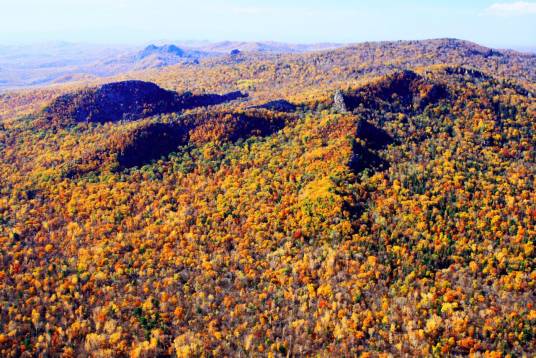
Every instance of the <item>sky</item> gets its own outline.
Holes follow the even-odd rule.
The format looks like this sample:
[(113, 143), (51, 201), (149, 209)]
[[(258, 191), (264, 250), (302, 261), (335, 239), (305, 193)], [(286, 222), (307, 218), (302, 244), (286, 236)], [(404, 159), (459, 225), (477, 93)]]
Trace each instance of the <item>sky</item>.
[(451, 37), (469, 40), (493, 47), (536, 48), (536, 1), (482, 0), (380, 0), (367, 1), (351, 0), (158, 0), (0, 0), (0, 44), (32, 43), (54, 41), (139, 44), (162, 40), (178, 41), (191, 40), (221, 41), (226, 40), (249, 41), (274, 41), (298, 43), (332, 42), (349, 43), (368, 41), (421, 39)]

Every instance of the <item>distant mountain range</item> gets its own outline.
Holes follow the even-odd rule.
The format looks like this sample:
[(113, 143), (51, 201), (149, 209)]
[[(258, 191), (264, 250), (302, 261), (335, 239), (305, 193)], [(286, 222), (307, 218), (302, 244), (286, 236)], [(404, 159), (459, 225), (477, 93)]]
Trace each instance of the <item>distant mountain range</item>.
[[(231, 63), (261, 56), (271, 56), (275, 54), (297, 54), (320, 51), (333, 50), (345, 47), (369, 54), (371, 46), (378, 45), (380, 50), (386, 46), (399, 49), (414, 42), (397, 42), (350, 44), (327, 43), (311, 44), (291, 44), (275, 42), (247, 42), (227, 41), (214, 43), (205, 41), (178, 41), (180, 42), (151, 44), (143, 47), (121, 45), (113, 46), (106, 46), (61, 42), (21, 46), (0, 46), (0, 90), (48, 85), (61, 83), (92, 80), (124, 73), (181, 64), (195, 66), (207, 59), (215, 59), (217, 63)], [(445, 46), (457, 46), (468, 51), (480, 56), (499, 56), (506, 53), (519, 54), (510, 50), (494, 50), (467, 42), (447, 39), (419, 42), (427, 46), (437, 41), (443, 41)]]
[(156, 68), (178, 64), (196, 64), (202, 58), (228, 55), (232, 52), (285, 53), (296, 53), (341, 47), (341, 44), (315, 44), (311, 45), (297, 44), (288, 44), (272, 42), (236, 42), (226, 41), (217, 43), (205, 42), (180, 42), (176, 44), (151, 44), (141, 49), (133, 46), (104, 46), (63, 42), (48, 43), (36, 45), (14, 46), (0, 46), (0, 89), (27, 87), (84, 80), (127, 72)]
[(180, 63), (185, 64), (197, 64), (201, 58), (214, 55), (203, 51), (181, 48), (173, 44), (167, 44), (159, 46), (152, 44), (138, 51), (131, 51), (106, 61), (102, 61), (98, 66), (104, 68), (111, 67), (115, 70), (122, 69), (118, 72), (136, 71), (175, 65)]
[(208, 42), (178, 42), (179, 46), (186, 48), (194, 49), (205, 52), (212, 53), (226, 54), (236, 49), (242, 52), (282, 53), (300, 53), (304, 52), (325, 50), (338, 48), (346, 46), (345, 44), (335, 43), (300, 44), (292, 44), (269, 41), (267, 42), (250, 42), (228, 41), (214, 43)]

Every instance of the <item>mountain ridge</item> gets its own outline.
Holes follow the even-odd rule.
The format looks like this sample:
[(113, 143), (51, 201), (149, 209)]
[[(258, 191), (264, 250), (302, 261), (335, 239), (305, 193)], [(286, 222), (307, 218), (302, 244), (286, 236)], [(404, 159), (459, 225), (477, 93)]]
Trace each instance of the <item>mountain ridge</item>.
[[(441, 40), (437, 43), (364, 45), (362, 49), (298, 55), (243, 54), (202, 61), (197, 65), (180, 65), (141, 71), (94, 84), (75, 84), (0, 94), (0, 264), (0, 297), (8, 309), (2, 310), (1, 356), (220, 356), (247, 355), (300, 356), (354, 356), (382, 354), (397, 356), (459, 355), (529, 355), (536, 350), (536, 297), (535, 202), (536, 154), (533, 147), (536, 113), (531, 58), (494, 52)], [(248, 98), (204, 106), (205, 100), (219, 99), (210, 93), (227, 93), (247, 89)], [(43, 126), (40, 116), (46, 107), (56, 107), (59, 125)], [(190, 106), (176, 107), (176, 94)]]
[[(56, 51), (54, 63), (38, 60), (29, 55), (27, 68), (20, 67), (22, 53), (10, 59), (8, 51), (3, 55), (0, 51), (0, 88), (12, 88), (18, 86), (41, 86), (52, 83), (60, 83), (74, 79), (99, 78), (118, 75), (122, 73), (183, 64), (194, 64), (199, 61), (203, 63), (235, 63), (236, 60), (229, 59), (229, 53), (235, 49), (241, 50), (241, 61), (264, 59), (272, 59), (282, 56), (307, 57), (311, 52), (316, 53), (318, 57), (362, 52), (361, 60), (372, 61), (367, 52), (373, 48), (390, 52), (398, 50), (402, 56), (406, 48), (413, 46), (415, 50), (432, 55), (436, 53), (443, 57), (449, 53), (456, 52), (456, 48), (464, 49), (465, 53), (458, 52), (458, 61), (464, 56), (478, 56), (490, 59), (503, 55), (507, 58), (523, 58), (532, 62), (536, 54), (524, 53), (508, 50), (495, 50), (467, 41), (446, 38), (433, 40), (368, 42), (357, 44), (341, 44), (309, 45), (289, 45), (269, 42), (261, 43), (226, 42), (218, 44), (194, 44), (182, 43), (183, 54), (178, 57), (178, 52), (166, 51), (171, 45), (181, 49), (181, 42), (158, 45), (152, 44), (151, 53), (144, 56), (144, 49), (100, 49), (83, 51), (71, 49), (73, 45), (65, 44), (59, 49), (51, 48), (51, 54)], [(71, 54), (65, 60), (61, 60), (61, 52), (66, 45)], [(431, 61), (423, 62), (424, 65), (429, 65)]]

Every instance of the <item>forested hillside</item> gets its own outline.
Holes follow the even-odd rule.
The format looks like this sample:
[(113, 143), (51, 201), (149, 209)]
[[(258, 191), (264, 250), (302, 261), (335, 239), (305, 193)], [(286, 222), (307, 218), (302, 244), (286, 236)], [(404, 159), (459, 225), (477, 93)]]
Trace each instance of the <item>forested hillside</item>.
[(240, 54), (118, 76), (99, 81), (4, 93), (0, 98), (0, 353), (1, 357), (35, 356), (182, 356), (435, 356), (481, 354), (491, 357), (533, 355), (536, 351), (536, 147), (536, 56), (495, 50), (458, 40), (424, 41), (362, 44), (342, 49), (306, 54)]

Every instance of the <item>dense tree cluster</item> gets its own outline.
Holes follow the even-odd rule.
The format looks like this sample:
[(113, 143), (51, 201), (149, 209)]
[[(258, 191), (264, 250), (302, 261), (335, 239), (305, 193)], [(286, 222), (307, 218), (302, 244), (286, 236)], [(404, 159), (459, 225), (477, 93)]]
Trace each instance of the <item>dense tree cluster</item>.
[[(347, 71), (336, 58), (310, 67), (325, 78), (316, 80), (302, 70), (311, 59), (321, 55), (292, 56), (277, 63), (218, 65), (204, 74), (186, 66), (159, 70), (159, 83), (178, 90), (191, 89), (190, 79), (198, 79), (196, 91), (223, 92), (238, 83), (250, 90), (254, 99), (247, 103), (236, 102), (131, 121), (114, 121), (43, 128), (30, 108), (41, 108), (56, 89), (5, 95), (0, 138), (0, 355), (7, 357), (45, 355), (70, 357), (79, 355), (148, 357), (152, 356), (299, 355), (342, 356), (484, 354), (492, 356), (533, 354), (536, 350), (536, 187), (536, 102), (530, 88), (512, 80), (450, 65), (425, 67), (374, 78), (344, 81)], [(120, 166), (120, 154), (130, 147), (132, 157), (163, 139), (162, 129), (185, 125), (187, 138), (168, 154), (136, 166)], [(296, 112), (277, 112), (278, 107), (249, 108), (269, 98), (286, 98)], [(343, 114), (333, 108), (334, 85), (348, 105)], [(396, 59), (392, 53), (378, 51), (376, 56)], [(484, 52), (479, 58), (493, 59), (498, 55)], [(173, 77), (182, 70), (189, 75)]]

